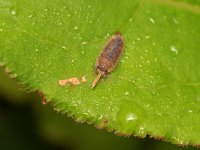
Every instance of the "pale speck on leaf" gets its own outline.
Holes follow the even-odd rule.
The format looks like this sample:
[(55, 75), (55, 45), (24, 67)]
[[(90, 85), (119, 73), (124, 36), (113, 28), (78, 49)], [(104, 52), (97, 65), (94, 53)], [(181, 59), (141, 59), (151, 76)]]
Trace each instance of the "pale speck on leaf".
[(174, 53), (178, 54), (178, 51), (176, 47), (175, 46), (171, 46), (170, 48), (172, 52), (176, 52)]
[(149, 19), (152, 24), (155, 24), (155, 20), (154, 19), (150, 17)]

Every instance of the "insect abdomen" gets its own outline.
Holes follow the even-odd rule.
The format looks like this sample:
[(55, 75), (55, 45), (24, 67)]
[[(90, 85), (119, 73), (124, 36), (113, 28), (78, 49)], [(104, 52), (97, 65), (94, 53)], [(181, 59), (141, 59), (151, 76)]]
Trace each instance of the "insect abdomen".
[(115, 67), (116, 66), (121, 55), (123, 51), (123, 39), (120, 33), (116, 33), (111, 39), (102, 51), (101, 55), (100, 56), (97, 61), (97, 69), (102, 70), (100, 71), (105, 71), (107, 73), (111, 72)]

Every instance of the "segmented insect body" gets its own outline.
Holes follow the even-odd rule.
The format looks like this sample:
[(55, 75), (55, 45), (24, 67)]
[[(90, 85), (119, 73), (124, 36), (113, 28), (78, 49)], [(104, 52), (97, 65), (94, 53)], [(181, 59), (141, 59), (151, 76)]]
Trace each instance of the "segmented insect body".
[(100, 54), (101, 55), (97, 58), (96, 65), (96, 70), (98, 74), (94, 81), (93, 81), (91, 89), (92, 87), (93, 89), (101, 77), (106, 75), (114, 70), (117, 65), (122, 54), (124, 50), (123, 45), (124, 45), (124, 41), (121, 34), (118, 32), (117, 32), (109, 39), (107, 45), (105, 46)]

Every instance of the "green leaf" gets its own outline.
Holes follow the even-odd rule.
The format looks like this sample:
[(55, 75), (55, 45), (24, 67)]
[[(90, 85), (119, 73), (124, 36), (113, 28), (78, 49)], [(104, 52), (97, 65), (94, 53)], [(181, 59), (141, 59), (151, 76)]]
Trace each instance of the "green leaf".
[[(178, 144), (187, 144), (196, 145), (200, 144), (200, 59), (199, 42), (200, 44), (200, 3), (195, 0), (167, 0), (163, 1), (159, 0), (128, 0), (124, 1), (116, 0), (78, 0), (74, 1), (68, 0), (34, 0), (30, 1), (24, 0), (0, 0), (0, 54), (1, 62), (7, 66), (18, 80), (30, 90), (38, 90), (42, 92), (51, 103), (57, 111), (65, 113), (81, 122), (86, 121), (94, 124), (100, 128), (105, 127), (110, 131), (114, 130), (118, 135), (128, 135), (132, 134), (136, 136), (143, 137), (148, 134), (153, 137), (163, 139)], [(120, 31), (125, 41), (125, 51), (116, 69), (109, 75), (105, 78), (100, 80), (95, 89), (91, 90), (91, 84), (95, 77), (95, 61), (106, 42), (114, 33)], [(63, 87), (58, 84), (58, 80), (74, 77), (79, 77), (86, 76), (87, 82), (74, 86), (67, 85)]]

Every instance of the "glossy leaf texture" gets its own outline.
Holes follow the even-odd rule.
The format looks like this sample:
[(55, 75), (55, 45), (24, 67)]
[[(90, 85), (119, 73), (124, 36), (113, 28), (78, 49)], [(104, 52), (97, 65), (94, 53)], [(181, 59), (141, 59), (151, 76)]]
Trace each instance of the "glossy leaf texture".
[[(68, 0), (0, 0), (0, 57), (1, 65), (5, 65), (12, 71), (12, 75), (29, 90), (38, 90), (44, 94), (48, 102), (50, 102), (56, 110), (73, 117), (77, 121), (82, 122), (86, 121), (93, 124), (99, 128), (105, 128), (120, 135), (133, 135), (143, 137), (147, 135), (177, 144), (189, 145), (200, 145), (200, 139), (200, 49), (200, 3), (195, 0), (126, 0), (122, 1), (118, 0), (78, 0), (74, 1)], [(115, 32), (121, 32), (124, 39), (125, 47), (125, 51), (116, 69), (108, 76), (100, 80), (95, 89), (91, 90), (91, 84), (95, 77), (95, 62), (102, 48), (105, 46), (106, 42)], [(58, 80), (74, 77), (80, 78), (85, 76), (87, 81), (78, 85), (67, 85), (63, 87), (58, 84)]]

